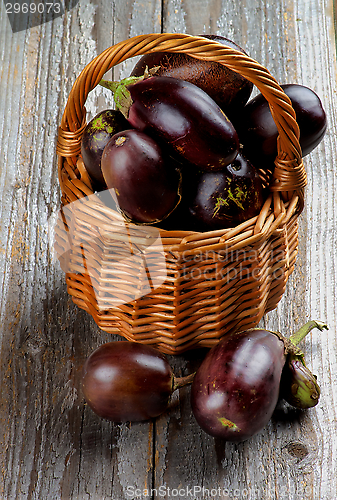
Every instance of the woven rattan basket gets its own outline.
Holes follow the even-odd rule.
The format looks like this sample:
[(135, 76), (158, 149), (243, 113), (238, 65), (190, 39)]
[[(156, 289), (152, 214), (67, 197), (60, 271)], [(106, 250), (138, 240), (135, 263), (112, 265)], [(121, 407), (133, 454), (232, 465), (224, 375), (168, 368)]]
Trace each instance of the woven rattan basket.
[[(57, 147), (60, 186), (62, 191), (62, 205), (56, 232), (56, 250), (66, 275), (67, 289), (76, 304), (90, 313), (99, 327), (108, 332), (117, 333), (130, 340), (149, 344), (168, 354), (177, 354), (195, 347), (211, 347), (229, 332), (256, 326), (265, 313), (275, 308), (282, 296), (289, 276), (293, 269), (298, 249), (298, 217), (303, 208), (303, 192), (306, 181), (298, 139), (299, 131), (291, 103), (276, 81), (264, 67), (240, 52), (205, 38), (179, 34), (149, 34), (135, 37), (107, 49), (86, 66), (77, 79), (69, 96), (60, 127)], [(270, 194), (259, 215), (234, 228), (201, 233), (190, 231), (168, 231), (152, 227), (138, 226), (126, 223), (120, 213), (104, 202), (104, 197), (94, 191), (80, 155), (81, 137), (86, 124), (85, 102), (90, 91), (95, 88), (108, 70), (128, 58), (154, 51), (183, 52), (198, 58), (220, 62), (250, 80), (266, 96), (279, 131), (278, 156), (269, 189)]]

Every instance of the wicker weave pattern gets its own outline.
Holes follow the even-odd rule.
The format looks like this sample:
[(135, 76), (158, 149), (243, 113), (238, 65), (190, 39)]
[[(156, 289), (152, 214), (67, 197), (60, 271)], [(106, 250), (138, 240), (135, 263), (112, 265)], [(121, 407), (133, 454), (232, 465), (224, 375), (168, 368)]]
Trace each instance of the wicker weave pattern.
[[(303, 190), (307, 182), (298, 141), (299, 132), (290, 100), (267, 70), (250, 58), (234, 50), (204, 38), (175, 34), (153, 34), (136, 37), (107, 49), (86, 67), (76, 81), (70, 94), (60, 128), (57, 149), (59, 157), (59, 176), (62, 193), (62, 205), (65, 212), (69, 203), (84, 199), (77, 205), (70, 224), (61, 216), (56, 232), (56, 248), (66, 275), (68, 291), (77, 305), (88, 311), (102, 330), (120, 334), (128, 339), (154, 345), (164, 352), (174, 354), (198, 346), (211, 346), (227, 333), (237, 329), (256, 326), (265, 312), (274, 309), (281, 298), (296, 259), (298, 216), (304, 204)], [(268, 198), (259, 216), (231, 229), (200, 233), (185, 231), (167, 231), (126, 224), (120, 214), (107, 206), (93, 192), (91, 183), (80, 156), (80, 143), (85, 124), (85, 99), (111, 67), (129, 57), (149, 52), (166, 50), (185, 52), (195, 57), (219, 61), (252, 81), (266, 97), (279, 131), (278, 156)], [(138, 242), (152, 240), (139, 251)]]

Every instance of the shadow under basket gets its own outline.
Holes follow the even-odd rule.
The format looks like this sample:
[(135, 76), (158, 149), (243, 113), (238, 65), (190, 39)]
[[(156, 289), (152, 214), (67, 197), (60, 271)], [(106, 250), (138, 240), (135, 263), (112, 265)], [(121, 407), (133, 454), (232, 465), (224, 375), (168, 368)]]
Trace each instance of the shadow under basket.
[[(102, 330), (122, 336), (129, 340), (151, 345), (168, 354), (178, 354), (195, 347), (212, 347), (226, 334), (256, 326), (265, 313), (275, 308), (283, 295), (289, 275), (293, 271), (298, 248), (298, 218), (303, 208), (304, 189), (306, 182), (299, 143), (299, 130), (291, 103), (277, 82), (264, 67), (244, 54), (221, 44), (201, 37), (179, 34), (150, 34), (137, 36), (107, 49), (87, 65), (77, 79), (69, 96), (60, 127), (57, 148), (60, 187), (62, 191), (62, 204), (56, 228), (55, 248), (66, 276), (67, 288), (75, 304), (89, 313)], [(110, 191), (95, 193), (80, 155), (81, 138), (86, 124), (85, 102), (89, 92), (96, 87), (107, 71), (127, 58), (155, 51), (183, 52), (194, 57), (221, 63), (250, 80), (267, 98), (279, 132), (278, 153), (272, 178), (268, 186), (269, 194), (259, 215), (233, 228), (206, 232), (164, 230), (156, 227), (130, 224), (111, 205)]]

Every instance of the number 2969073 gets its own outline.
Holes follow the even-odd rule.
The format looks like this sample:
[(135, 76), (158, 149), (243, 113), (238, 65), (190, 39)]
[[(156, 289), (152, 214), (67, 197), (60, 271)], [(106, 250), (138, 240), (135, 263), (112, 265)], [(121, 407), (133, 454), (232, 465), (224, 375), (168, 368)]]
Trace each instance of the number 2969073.
[(41, 2), (43, 1), (36, 2), (5, 2), (6, 13), (9, 14), (29, 14), (29, 13), (33, 14), (37, 13), (42, 14), (44, 13), (49, 14), (53, 13), (56, 14), (61, 14), (63, 10), (63, 7), (61, 3), (56, 1), (50, 2)]

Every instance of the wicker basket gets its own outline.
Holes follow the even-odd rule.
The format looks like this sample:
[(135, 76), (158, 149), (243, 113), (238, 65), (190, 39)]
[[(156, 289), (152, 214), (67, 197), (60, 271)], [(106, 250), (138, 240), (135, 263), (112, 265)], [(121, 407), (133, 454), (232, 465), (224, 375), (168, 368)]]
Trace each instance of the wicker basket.
[[(68, 292), (76, 304), (90, 313), (99, 327), (108, 332), (117, 333), (130, 340), (149, 344), (168, 354), (177, 354), (195, 347), (211, 347), (228, 332), (256, 326), (265, 313), (275, 308), (284, 292), (288, 277), (293, 270), (298, 248), (298, 217), (303, 208), (303, 193), (306, 181), (298, 139), (299, 131), (291, 103), (276, 81), (264, 67), (240, 52), (205, 38), (179, 34), (152, 34), (137, 36), (107, 49), (86, 66), (76, 81), (69, 96), (60, 127), (57, 148), (59, 159), (59, 180), (62, 192), (62, 207), (56, 232), (56, 249), (66, 276)], [(279, 131), (278, 152), (273, 178), (269, 186), (270, 194), (259, 215), (233, 228), (202, 233), (190, 231), (168, 231), (151, 227), (129, 224), (94, 191), (80, 155), (81, 137), (86, 124), (85, 102), (88, 94), (112, 67), (130, 57), (154, 51), (183, 52), (198, 58), (220, 62), (250, 80), (267, 99)]]

